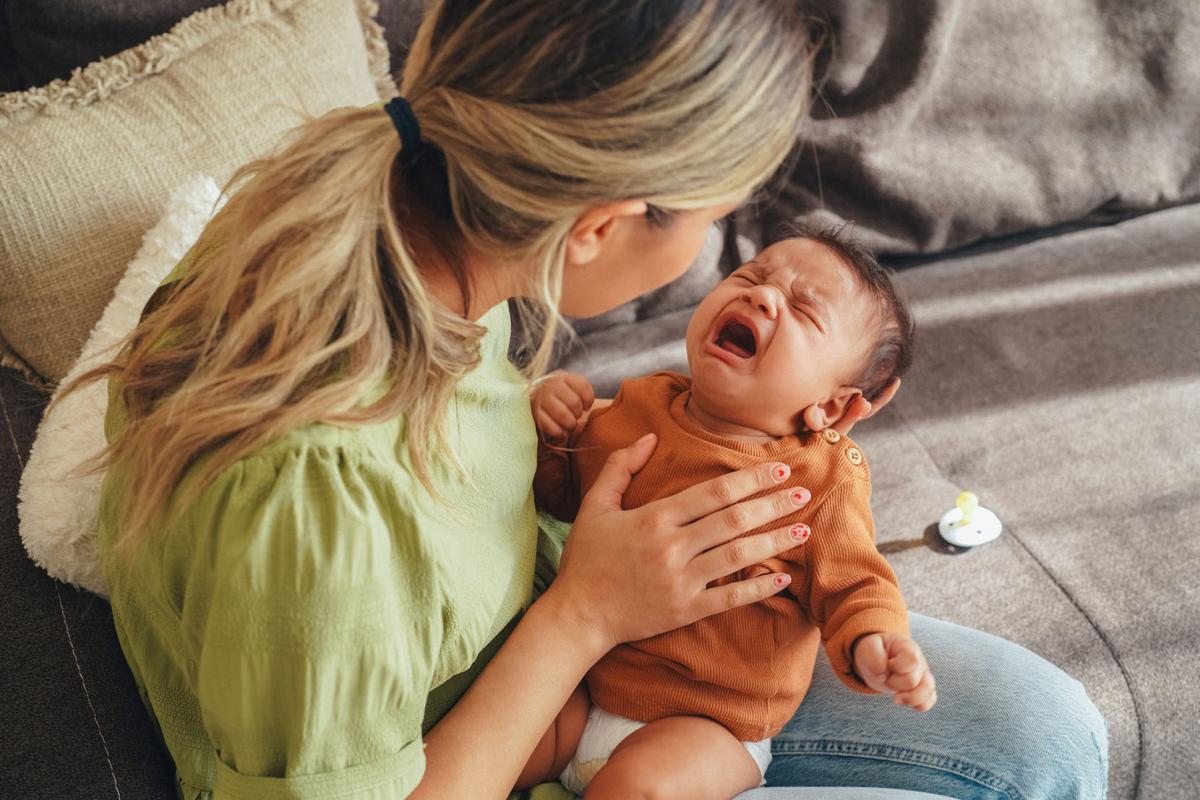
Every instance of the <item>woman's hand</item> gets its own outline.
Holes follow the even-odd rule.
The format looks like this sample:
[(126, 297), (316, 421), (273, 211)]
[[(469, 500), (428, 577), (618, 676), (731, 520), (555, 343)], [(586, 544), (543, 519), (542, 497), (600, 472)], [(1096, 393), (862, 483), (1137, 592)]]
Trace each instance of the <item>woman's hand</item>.
[[(791, 514), (808, 502), (811, 494), (803, 488), (778, 488), (791, 474), (784, 463), (763, 463), (721, 476), (632, 510), (622, 510), (621, 499), (633, 475), (646, 464), (657, 442), (650, 434), (633, 445), (613, 453), (583, 501), (565, 548), (557, 577), (542, 599), (558, 605), (602, 654), (616, 644), (660, 634), (711, 614), (762, 600), (789, 585), (787, 574), (773, 573), (710, 588), (707, 584), (797, 546), (802, 541), (803, 529), (792, 526), (737, 540), (742, 533)], [(743, 499), (774, 487), (779, 490), (752, 500)]]
[(846, 410), (838, 422), (831, 426), (835, 431), (846, 436), (856, 423), (872, 416), (889, 403), (894, 397), (900, 386), (901, 379), (896, 377), (893, 381), (873, 403), (861, 397), (856, 398)]

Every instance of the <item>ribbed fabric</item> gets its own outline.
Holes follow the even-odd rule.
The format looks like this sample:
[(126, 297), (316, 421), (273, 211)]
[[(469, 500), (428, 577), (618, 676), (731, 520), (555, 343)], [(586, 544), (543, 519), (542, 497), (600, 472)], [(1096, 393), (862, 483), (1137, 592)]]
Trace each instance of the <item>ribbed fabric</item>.
[[(813, 434), (795, 435), (760, 445), (716, 435), (699, 426), (685, 411), (690, 392), (690, 379), (675, 373), (661, 373), (624, 382), (612, 405), (595, 411), (572, 445), (569, 462), (559, 459), (576, 499), (586, 494), (610, 453), (653, 431), (660, 439), (648, 464), (634, 477), (623, 499), (627, 509), (676, 493), (693, 484), (763, 461), (783, 461), (793, 469), (787, 485), (807, 487), (813, 499), (798, 512), (745, 535), (803, 522), (813, 530), (807, 543), (712, 584), (783, 570), (793, 577), (788, 589), (765, 601), (719, 614), (665, 634), (619, 646), (606, 655), (586, 676), (593, 702), (611, 712), (643, 722), (674, 715), (697, 715), (715, 719), (744, 742), (772, 737), (795, 712), (810, 684), (818, 646), (822, 641), (835, 671), (851, 689), (874, 693), (852, 674), (850, 648), (859, 635), (876, 632), (908, 633), (907, 610), (892, 570), (874, 545), (869, 469), (856, 445), (847, 436)], [(555, 479), (553, 454), (543, 447), (536, 490), (540, 498)], [(573, 509), (559, 509), (573, 518)]]

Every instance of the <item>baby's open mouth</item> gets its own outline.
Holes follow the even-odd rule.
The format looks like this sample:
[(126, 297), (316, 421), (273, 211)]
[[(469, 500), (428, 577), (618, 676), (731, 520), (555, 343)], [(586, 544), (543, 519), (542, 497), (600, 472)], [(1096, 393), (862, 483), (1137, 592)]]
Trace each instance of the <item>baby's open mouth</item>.
[(721, 326), (714, 341), (716, 346), (734, 354), (741, 358), (749, 358), (755, 355), (757, 350), (757, 344), (754, 332), (750, 327), (734, 319), (728, 319)]

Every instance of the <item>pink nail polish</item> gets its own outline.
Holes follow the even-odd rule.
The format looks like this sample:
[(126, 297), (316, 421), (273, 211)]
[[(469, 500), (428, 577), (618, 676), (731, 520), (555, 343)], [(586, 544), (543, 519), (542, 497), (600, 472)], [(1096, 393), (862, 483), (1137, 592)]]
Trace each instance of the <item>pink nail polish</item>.
[(807, 540), (811, 534), (811, 529), (805, 524), (801, 523), (794, 526), (789, 530), (793, 538), (803, 542)]
[(790, 583), (790, 576), (785, 574), (779, 574), (774, 579), (774, 585), (781, 588)]
[(772, 468), (772, 477), (777, 482), (781, 482), (790, 476), (790, 469), (786, 464), (778, 463)]
[(792, 491), (791, 496), (791, 500), (794, 505), (798, 507), (803, 506), (809, 502), (811, 498), (811, 492), (807, 489), (802, 487)]

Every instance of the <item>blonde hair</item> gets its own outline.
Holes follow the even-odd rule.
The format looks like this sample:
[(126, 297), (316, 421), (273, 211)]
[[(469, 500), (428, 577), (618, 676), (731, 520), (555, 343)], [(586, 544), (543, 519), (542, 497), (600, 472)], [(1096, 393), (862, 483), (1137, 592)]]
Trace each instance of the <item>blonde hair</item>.
[[(93, 469), (120, 463), (135, 490), (120, 511), (117, 550), (126, 551), (146, 536), (168, 507), (184, 508), (222, 469), (289, 431), (316, 421), (340, 425), (369, 424), (403, 415), (413, 471), (428, 489), (437, 463), (457, 464), (442, 427), (456, 382), (478, 364), (482, 327), (438, 304), (427, 287), (413, 253), (435, 252), (453, 269), (467, 308), (471, 308), (462, 254), (482, 251), (528, 267), (529, 295), (522, 315), (541, 319), (527, 375), (539, 377), (551, 356), (566, 240), (580, 214), (597, 204), (636, 197), (669, 212), (731, 202), (764, 183), (787, 156), (808, 107), (811, 49), (807, 29), (791, 0), (596, 0), (548, 3), (543, 0), (444, 0), (430, 3), (408, 57), (401, 90), (415, 111), (424, 139), (445, 154), (443, 186), (428, 187), (400, 167), (401, 142), (387, 113), (378, 107), (336, 109), (300, 125), (280, 152), (242, 166), (225, 186), (231, 199), (203, 230), (190, 271), (133, 330), (120, 357), (77, 378), (60, 396), (105, 376), (117, 379), (128, 418)], [(184, 497), (173, 496), (186, 471), (203, 455), (206, 459)], [(449, 215), (428, 199), (438, 189), (449, 198)], [(369, 404), (363, 396), (382, 385), (385, 389)]]

